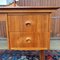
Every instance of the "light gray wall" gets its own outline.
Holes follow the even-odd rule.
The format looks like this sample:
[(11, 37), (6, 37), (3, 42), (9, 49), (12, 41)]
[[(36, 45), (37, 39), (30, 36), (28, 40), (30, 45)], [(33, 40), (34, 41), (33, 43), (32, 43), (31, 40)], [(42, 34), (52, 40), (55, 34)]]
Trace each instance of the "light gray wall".
[(6, 5), (11, 3), (15, 0), (0, 0), (0, 5)]
[(6, 0), (0, 0), (0, 5), (6, 5)]
[(9, 4), (13, 2), (15, 0), (7, 0), (7, 4)]

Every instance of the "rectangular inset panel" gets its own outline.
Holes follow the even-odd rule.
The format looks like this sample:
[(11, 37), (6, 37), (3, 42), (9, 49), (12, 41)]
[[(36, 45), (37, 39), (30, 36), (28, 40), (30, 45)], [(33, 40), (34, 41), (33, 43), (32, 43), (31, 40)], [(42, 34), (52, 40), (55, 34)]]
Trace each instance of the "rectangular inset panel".
[[(35, 48), (38, 50), (49, 49), (49, 33), (39, 33), (41, 34), (33, 33), (26, 33), (14, 32), (10, 32), (10, 49), (13, 49), (11, 48), (16, 49), (22, 49), (22, 51), (25, 47), (26, 51), (28, 47), (28, 51), (30, 48), (32, 51), (32, 48), (36, 49)], [(46, 35), (45, 36), (45, 34), (46, 34)], [(47, 37), (48, 37), (48, 38), (47, 39)]]
[(54, 16), (53, 18), (52, 16), (52, 20), (51, 29), (51, 37), (57, 39), (55, 38), (60, 39), (60, 17), (56, 16)]
[(6, 25), (7, 18), (7, 14), (0, 14), (0, 38), (3, 38), (1, 39), (6, 38), (7, 38), (7, 34), (6, 31), (7, 33), (6, 28), (7, 28)]

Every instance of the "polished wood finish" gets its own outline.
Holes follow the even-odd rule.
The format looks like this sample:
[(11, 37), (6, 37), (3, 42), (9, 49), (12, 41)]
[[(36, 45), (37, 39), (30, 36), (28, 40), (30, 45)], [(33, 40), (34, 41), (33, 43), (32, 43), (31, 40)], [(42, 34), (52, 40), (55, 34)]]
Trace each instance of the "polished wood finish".
[(0, 38), (3, 38), (1, 37), (6, 38), (7, 36), (6, 34), (7, 30), (6, 32), (6, 27), (7, 15), (6, 14), (2, 14), (1, 12), (0, 17)]
[(11, 49), (22, 50), (46, 50), (50, 48), (49, 45), (50, 47), (49, 43), (50, 43), (49, 39), (50, 41), (50, 15), (51, 9), (50, 11), (50, 12), (49, 12), (45, 10), (44, 13), (40, 10), (41, 11), (36, 12), (38, 11), (31, 9), (33, 10), (28, 9), (30, 10), (23, 10), (25, 11), (21, 10), (24, 12), (16, 13), (17, 12), (13, 13), (9, 13), (8, 16), (8, 22), (9, 26), (8, 24), (9, 28), (9, 34), (10, 38), (9, 36), (10, 42), (10, 47)]
[(2, 7), (4, 8), (0, 8), (0, 13), (4, 13), (2, 14), (6, 13), (7, 19), (6, 24), (7, 22), (7, 33), (8, 37), (7, 35), (8, 39), (9, 49), (18, 50), (48, 50), (50, 47), (50, 20), (51, 12), (58, 8), (59, 7), (53, 7), (55, 8), (51, 7), (44, 7), (46, 8), (42, 7), (41, 8), (39, 7), (8, 7), (10, 8), (6, 7)]
[[(28, 49), (32, 48), (30, 49), (34, 48), (35, 50), (37, 47), (38, 50), (42, 49), (40, 50), (45, 49), (49, 49), (49, 41), (50, 37), (49, 39), (50, 35), (49, 29), (50, 23), (49, 25), (50, 21), (49, 23), (50, 20), (49, 19), (50, 15), (49, 17), (50, 13), (46, 14), (47, 13), (22, 13), (16, 14), (18, 13), (14, 14), (15, 13), (11, 14), (13, 13), (9, 14), (8, 15), (8, 23), (9, 25), (8, 24), (9, 28), (10, 44), (10, 47), (20, 49), (20, 48), (24, 49), (28, 48)], [(30, 24), (31, 25), (28, 24), (29, 22)], [(27, 24), (29, 25), (26, 25)]]

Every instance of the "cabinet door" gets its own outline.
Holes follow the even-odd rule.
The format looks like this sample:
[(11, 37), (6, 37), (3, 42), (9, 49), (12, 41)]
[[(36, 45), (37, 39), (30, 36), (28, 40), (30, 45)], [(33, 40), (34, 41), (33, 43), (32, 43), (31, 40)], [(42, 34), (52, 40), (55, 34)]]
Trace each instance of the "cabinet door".
[[(49, 33), (41, 33), (39, 34), (27, 33), (14, 32), (10, 32), (10, 42), (9, 40), (10, 44), (9, 42), (10, 46), (9, 44), (10, 48), (11, 49), (24, 50), (45, 50), (49, 49), (49, 35), (50, 37)], [(45, 36), (45, 34), (46, 34), (46, 35)]]
[(49, 40), (50, 36), (49, 27), (49, 15), (45, 13), (44, 14), (42, 13), (21, 13), (19, 14), (9, 14), (8, 17), (9, 33), (9, 38), (10, 42), (9, 40), (10, 44), (9, 42), (10, 49), (19, 49), (22, 50), (20, 49), (25, 50), (40, 50), (49, 49)]

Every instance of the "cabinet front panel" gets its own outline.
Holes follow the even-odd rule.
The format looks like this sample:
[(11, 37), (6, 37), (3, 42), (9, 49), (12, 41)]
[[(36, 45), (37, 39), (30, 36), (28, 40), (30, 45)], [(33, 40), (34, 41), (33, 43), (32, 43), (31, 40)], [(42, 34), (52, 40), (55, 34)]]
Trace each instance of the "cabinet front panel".
[(40, 13), (39, 15), (39, 13), (33, 14), (34, 13), (28, 14), (29, 13), (25, 14), (12, 14), (8, 15), (9, 21), (8, 19), (9, 31), (11, 32), (15, 32), (13, 31), (18, 32), (18, 31), (21, 32), (49, 32), (49, 30), (50, 26), (49, 28), (50, 24), (49, 26), (50, 18), (49, 19), (50, 16), (49, 15), (45, 13), (45, 14)]
[(49, 46), (50, 42), (49, 43), (50, 38), (50, 29), (49, 31), (50, 27), (50, 19), (48, 18), (50, 18), (49, 14), (45, 13), (16, 13), (14, 14), (8, 14), (8, 19), (9, 33), (9, 39), (10, 45), (9, 43), (10, 49), (14, 48), (12, 49), (22, 49), (23, 51), (23, 49), (27, 50), (27, 48), (32, 50), (33, 49), (34, 49), (37, 50), (35, 49), (40, 50), (49, 49), (50, 44)]
[[(31, 47), (31, 49), (34, 48), (34, 49), (37, 48), (39, 50), (44, 49), (48, 49), (49, 47), (49, 43), (48, 45), (49, 41), (49, 33), (26, 33), (14, 32), (10, 32), (10, 48), (15, 48), (13, 49), (17, 48), (15, 49), (22, 49), (20, 48), (24, 49), (23, 48), (27, 49), (28, 47), (28, 51)], [(45, 34), (46, 34), (46, 35), (45, 36)], [(47, 39), (47, 37), (48, 37), (48, 38)]]

